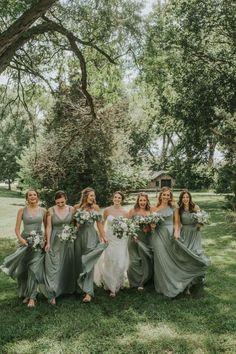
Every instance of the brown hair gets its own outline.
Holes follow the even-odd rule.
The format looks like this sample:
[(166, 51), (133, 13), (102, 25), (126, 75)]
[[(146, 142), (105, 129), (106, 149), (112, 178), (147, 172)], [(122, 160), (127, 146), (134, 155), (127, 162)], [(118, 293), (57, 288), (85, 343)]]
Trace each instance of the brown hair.
[(58, 199), (63, 198), (67, 199), (67, 196), (65, 192), (61, 190), (60, 190), (56, 192), (55, 195), (54, 200), (56, 201)]
[(184, 205), (182, 200), (185, 193), (186, 194), (189, 196), (189, 210), (190, 212), (194, 212), (194, 211), (196, 204), (192, 201), (192, 197), (189, 191), (188, 190), (184, 190), (180, 193), (179, 198), (178, 204), (179, 206), (179, 214), (181, 214), (182, 213), (184, 209)]
[(125, 197), (124, 193), (120, 191), (115, 191), (112, 196), (112, 200), (116, 194), (119, 194), (121, 196), (122, 200), (122, 203), (124, 201)]
[(136, 201), (134, 207), (134, 209), (139, 209), (139, 200), (141, 197), (145, 197), (147, 202), (145, 209), (146, 210), (148, 210), (149, 212), (150, 208), (150, 203), (148, 195), (146, 192), (142, 192), (138, 193)]
[[(86, 188), (82, 190), (81, 195), (80, 201), (79, 203), (79, 207), (82, 208), (87, 204), (87, 199), (90, 192), (94, 192), (95, 194), (95, 190), (94, 189), (90, 187), (86, 187)], [(96, 198), (94, 201), (94, 204), (96, 204)]]
[(172, 208), (174, 207), (174, 202), (172, 190), (168, 187), (162, 187), (159, 193), (159, 194), (156, 207), (157, 207), (161, 205), (161, 197), (163, 193), (169, 191), (170, 193), (170, 197), (172, 198), (168, 201), (168, 205)]

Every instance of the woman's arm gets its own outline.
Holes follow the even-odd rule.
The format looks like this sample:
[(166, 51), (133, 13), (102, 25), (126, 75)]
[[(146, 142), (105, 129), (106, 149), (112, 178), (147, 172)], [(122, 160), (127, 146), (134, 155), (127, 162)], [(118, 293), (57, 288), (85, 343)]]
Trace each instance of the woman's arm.
[(23, 210), (22, 208), (18, 210), (16, 222), (15, 229), (15, 233), (21, 245), (28, 246), (28, 244), (26, 240), (21, 236), (20, 229), (22, 221), (23, 214)]
[(107, 207), (104, 211), (103, 216), (103, 223), (104, 225), (109, 214), (109, 211)]
[(174, 237), (176, 240), (180, 238), (180, 228), (181, 224), (180, 221), (179, 208), (177, 208), (175, 209), (174, 218)]
[(105, 231), (104, 228), (103, 223), (104, 222), (100, 221), (95, 222), (97, 223), (97, 227), (99, 232), (100, 241), (107, 243), (108, 241), (105, 235)]
[(47, 240), (46, 230), (47, 224), (47, 210), (43, 208), (43, 217), (44, 233), (44, 244), (43, 248), (46, 244)]
[(134, 209), (133, 208), (129, 210), (127, 214), (127, 218), (131, 219), (134, 215)]
[(52, 229), (52, 224), (51, 220), (52, 216), (51, 214), (51, 210), (49, 209), (47, 213), (46, 224), (46, 242), (45, 251), (49, 251), (50, 247), (50, 241)]

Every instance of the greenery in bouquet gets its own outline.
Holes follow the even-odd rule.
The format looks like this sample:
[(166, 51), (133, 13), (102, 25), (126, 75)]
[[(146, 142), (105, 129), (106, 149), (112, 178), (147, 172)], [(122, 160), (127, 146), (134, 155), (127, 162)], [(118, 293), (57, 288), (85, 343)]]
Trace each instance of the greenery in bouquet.
[(63, 225), (63, 227), (62, 231), (58, 236), (60, 240), (60, 241), (64, 242), (66, 241), (70, 242), (74, 242), (77, 236), (76, 235), (76, 228), (71, 225)]
[(43, 235), (41, 231), (32, 230), (26, 238), (28, 245), (35, 249), (40, 247), (41, 248), (43, 247), (44, 243), (44, 239)]
[(139, 236), (137, 234), (138, 229), (136, 224), (130, 219), (129, 219), (122, 217), (115, 217), (112, 222), (112, 229), (115, 236), (120, 239), (123, 238), (135, 237)]
[(96, 221), (100, 221), (102, 220), (102, 216), (99, 212), (93, 211), (79, 210), (75, 213), (74, 218), (77, 223), (81, 225), (87, 223), (93, 223)]

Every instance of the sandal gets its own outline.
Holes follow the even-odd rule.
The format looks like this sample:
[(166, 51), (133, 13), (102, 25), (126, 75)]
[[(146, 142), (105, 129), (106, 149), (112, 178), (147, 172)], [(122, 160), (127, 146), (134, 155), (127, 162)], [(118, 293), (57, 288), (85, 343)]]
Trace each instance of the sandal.
[(136, 289), (139, 291), (143, 291), (144, 289), (144, 287), (142, 286), (140, 286)]
[(36, 304), (36, 300), (30, 298), (27, 306), (29, 308), (34, 308)]
[(88, 294), (86, 294), (83, 300), (83, 303), (90, 303), (92, 299), (92, 297)]

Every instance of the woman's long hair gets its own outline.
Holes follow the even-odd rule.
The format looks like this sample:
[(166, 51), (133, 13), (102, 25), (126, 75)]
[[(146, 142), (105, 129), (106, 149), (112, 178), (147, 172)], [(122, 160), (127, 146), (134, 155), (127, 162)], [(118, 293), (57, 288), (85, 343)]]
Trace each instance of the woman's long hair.
[[(90, 192), (94, 192), (95, 194), (95, 190), (93, 188), (89, 187), (88, 187), (84, 189), (83, 189), (81, 193), (81, 198), (79, 204), (79, 208), (83, 209), (86, 207), (84, 206), (92, 208), (92, 205), (88, 205), (87, 203), (87, 199)], [(94, 199), (94, 203), (92, 204), (96, 204), (96, 199)]]
[(149, 199), (148, 194), (144, 192), (139, 192), (141, 193), (138, 193), (137, 197), (134, 207), (135, 211), (136, 210), (140, 208), (139, 205), (139, 200), (141, 197), (145, 197), (145, 198), (147, 202), (145, 209), (145, 210), (149, 211), (150, 209), (150, 203)]
[(175, 205), (175, 203), (173, 198), (173, 194), (172, 190), (168, 187), (162, 187), (159, 193), (159, 194), (156, 207), (160, 206), (161, 204), (161, 197), (163, 193), (168, 191), (169, 193), (170, 191), (170, 195), (171, 199), (168, 202), (168, 207), (169, 205), (172, 209)]
[(26, 204), (28, 203), (28, 198), (29, 192), (35, 192), (37, 196), (37, 203), (39, 200), (39, 193), (36, 189), (32, 188), (30, 188), (30, 190), (29, 188), (25, 194)]
[(185, 190), (184, 190), (180, 193), (179, 198), (178, 204), (179, 206), (179, 214), (181, 214), (184, 210), (183, 198), (184, 194), (187, 194), (189, 197), (189, 210), (191, 213), (194, 212), (196, 204), (192, 201), (192, 197), (189, 191)]

